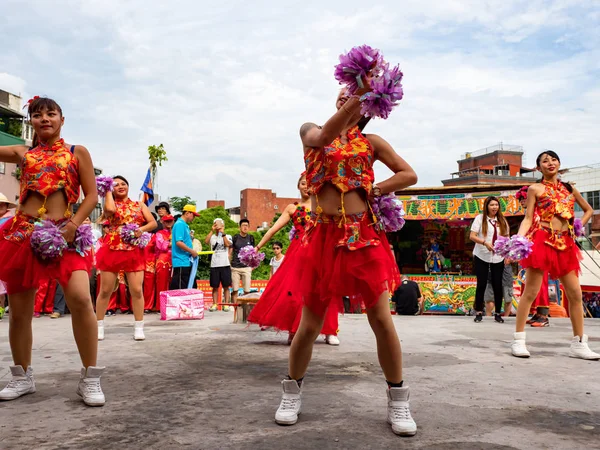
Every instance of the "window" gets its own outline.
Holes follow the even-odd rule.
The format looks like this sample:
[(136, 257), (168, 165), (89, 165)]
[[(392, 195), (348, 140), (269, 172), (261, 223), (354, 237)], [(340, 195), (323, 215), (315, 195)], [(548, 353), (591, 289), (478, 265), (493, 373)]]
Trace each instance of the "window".
[(0, 174), (5, 174), (5, 164), (4, 162), (0, 162)]
[(600, 191), (592, 191), (587, 193), (587, 200), (594, 210), (600, 210)]

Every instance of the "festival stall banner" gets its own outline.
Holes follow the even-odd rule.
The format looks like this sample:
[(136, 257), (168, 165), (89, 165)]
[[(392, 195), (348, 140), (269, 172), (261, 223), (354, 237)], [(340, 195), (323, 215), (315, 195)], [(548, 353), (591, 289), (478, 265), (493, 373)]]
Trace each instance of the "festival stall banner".
[(471, 310), (475, 299), (476, 282), (476, 278), (472, 276), (464, 276), (444, 274), (437, 275), (408, 275), (409, 279), (417, 282), (424, 298), (424, 312), (428, 313), (441, 314), (468, 315)]
[[(205, 304), (209, 306), (212, 305), (212, 289), (209, 280), (197, 280), (197, 289), (204, 292)], [(265, 289), (268, 283), (268, 280), (251, 280), (251, 292), (258, 292), (262, 293)], [(243, 295), (243, 289), (240, 288), (239, 295)]]
[(458, 220), (471, 219), (479, 215), (482, 211), (485, 200), (488, 196), (495, 196), (499, 198), (500, 205), (501, 209), (505, 216), (515, 216), (524, 215), (524, 210), (512, 191), (500, 191), (502, 192), (468, 193), (429, 195), (397, 196), (397, 198), (403, 202), (405, 211), (404, 220)]

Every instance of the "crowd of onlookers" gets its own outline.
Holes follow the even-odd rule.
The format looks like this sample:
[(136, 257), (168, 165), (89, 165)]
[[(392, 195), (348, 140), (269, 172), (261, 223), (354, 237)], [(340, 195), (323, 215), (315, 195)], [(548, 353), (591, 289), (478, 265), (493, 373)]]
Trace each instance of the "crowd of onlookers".
[(584, 292), (583, 297), (584, 305), (586, 309), (593, 318), (600, 318), (600, 293), (595, 293)]

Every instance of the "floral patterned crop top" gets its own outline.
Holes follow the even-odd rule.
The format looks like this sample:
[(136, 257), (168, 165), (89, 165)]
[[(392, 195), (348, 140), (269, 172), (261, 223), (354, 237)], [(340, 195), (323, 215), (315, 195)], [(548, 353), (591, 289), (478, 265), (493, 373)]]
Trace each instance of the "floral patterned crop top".
[(339, 136), (330, 145), (323, 148), (310, 148), (305, 154), (306, 177), (310, 194), (317, 195), (326, 183), (332, 183), (342, 194), (362, 187), (369, 194), (372, 189), (374, 178), (373, 166), (374, 160), (374, 149), (366, 137), (360, 131), (357, 125), (347, 132), (348, 143), (343, 144)]
[[(79, 163), (74, 154), (74, 145), (70, 149), (65, 146), (64, 140), (60, 139), (51, 146), (41, 144), (27, 151), (22, 159), (22, 173), (20, 183), (20, 197), (18, 201), (22, 204), (27, 198), (29, 192), (34, 191), (45, 197), (44, 204), (38, 211), (41, 217), (47, 212), (45, 206), (47, 198), (56, 192), (63, 190), (69, 205), (77, 203), (80, 194)], [(70, 207), (65, 213), (65, 217), (71, 217)]]
[(561, 181), (556, 185), (546, 181), (542, 180), (541, 184), (546, 188), (537, 200), (535, 213), (539, 215), (540, 221), (550, 223), (555, 215), (570, 222), (574, 217), (574, 210), (575, 200), (573, 194), (572, 195)]
[(124, 200), (119, 200), (115, 199), (116, 211), (108, 220), (109, 222), (109, 229), (106, 236), (108, 245), (111, 250), (124, 250), (129, 251), (135, 248), (133, 245), (125, 243), (120, 234), (122, 226), (126, 224), (134, 223), (141, 227), (146, 223), (140, 203), (128, 198)]

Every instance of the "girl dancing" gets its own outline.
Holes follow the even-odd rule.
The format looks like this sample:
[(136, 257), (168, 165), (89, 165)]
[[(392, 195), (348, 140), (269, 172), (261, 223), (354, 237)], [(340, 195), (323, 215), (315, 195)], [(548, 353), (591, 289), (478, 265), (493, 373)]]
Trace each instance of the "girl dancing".
[[(307, 230), (297, 257), (306, 263), (299, 266), (298, 282), (304, 302), (300, 325), (291, 345), (287, 378), (282, 381), (283, 396), (275, 417), (277, 424), (288, 425), (296, 423), (301, 409), (301, 393), (304, 377), (310, 361), (314, 342), (322, 327), (324, 314), (334, 299), (342, 309), (342, 297), (346, 296), (355, 302), (364, 302), (370, 325), (376, 337), (378, 356), (388, 387), (388, 420), (395, 434), (410, 436), (416, 434), (417, 428), (409, 409), (409, 388), (403, 384), (401, 346), (389, 311), (389, 291), (393, 292), (399, 281), (398, 269), (385, 234), (376, 224), (367, 200), (416, 184), (417, 177), (410, 165), (401, 158), (387, 142), (377, 135), (363, 135), (357, 125), (366, 109), (357, 96), (366, 101), (378, 94), (370, 86), (381, 86), (382, 77), (370, 81), (370, 71), (359, 83), (351, 91), (341, 91), (336, 102), (337, 112), (322, 126), (307, 122), (299, 129), (302, 142), (314, 224)], [(379, 160), (394, 173), (392, 177), (374, 186), (374, 160)], [(402, 75), (396, 67), (395, 72), (388, 75), (383, 84), (401, 89), (399, 81)], [(364, 45), (369, 61), (379, 61), (379, 53)], [(347, 73), (342, 66), (340, 73)]]
[[(143, 285), (145, 262), (142, 238), (143, 233), (154, 230), (157, 224), (147, 206), (142, 202), (130, 200), (128, 196), (129, 190), (128, 180), (121, 176), (115, 176), (113, 191), (106, 194), (103, 214), (108, 219), (109, 229), (103, 244), (96, 255), (97, 267), (102, 273), (100, 291), (96, 303), (96, 312), (98, 332), (98, 340), (104, 340), (104, 317), (120, 271), (124, 272), (127, 279), (135, 321), (134, 328), (134, 340), (145, 340), (143, 319), (144, 309)], [(124, 237), (124, 227), (132, 227), (132, 232), (136, 239), (141, 240), (137, 244)]]
[[(582, 301), (582, 293), (579, 280), (581, 253), (574, 239), (577, 227), (587, 224), (593, 213), (592, 208), (575, 188), (559, 179), (560, 159), (554, 151), (545, 151), (537, 157), (536, 166), (543, 176), (541, 181), (529, 187), (527, 195), (527, 204), (526, 215), (519, 229), (519, 235), (523, 236), (530, 235), (533, 245), (531, 254), (520, 262), (526, 270), (526, 285), (519, 303), (516, 320), (516, 330), (511, 348), (513, 356), (528, 358), (530, 354), (526, 346), (526, 334), (524, 330), (531, 306), (539, 291), (546, 272), (552, 279), (559, 279), (563, 285), (569, 301), (569, 310), (573, 333), (569, 356), (589, 360), (599, 360), (600, 356), (588, 347), (588, 338), (584, 333), (584, 315)], [(574, 219), (574, 206), (576, 202), (584, 212), (581, 223)]]
[[(11, 368), (12, 377), (8, 384), (0, 393), (0, 400), (11, 400), (36, 391), (31, 363), (32, 355), (32, 324), (35, 291), (42, 276), (57, 279), (63, 288), (72, 320), (73, 332), (83, 366), (77, 392), (86, 404), (92, 406), (104, 406), (105, 398), (99, 381), (105, 367), (97, 367), (97, 332), (89, 287), (89, 273), (91, 269), (91, 256), (81, 246), (76, 252), (76, 244), (84, 229), (79, 230), (82, 223), (94, 209), (98, 200), (93, 164), (88, 149), (79, 145), (69, 145), (60, 137), (64, 119), (60, 105), (48, 98), (34, 97), (28, 104), (28, 115), (35, 132), (32, 149), (25, 146), (0, 146), (0, 161), (20, 164), (22, 169), (19, 208), (15, 216), (0, 228), (0, 279), (5, 280), (10, 298), (9, 338), (14, 364)], [(33, 233), (43, 231), (58, 226), (68, 247), (60, 252), (56, 249), (64, 245), (61, 237), (55, 234), (50, 244), (32, 240)], [(72, 206), (78, 202), (81, 188), (85, 198), (74, 215)]]

